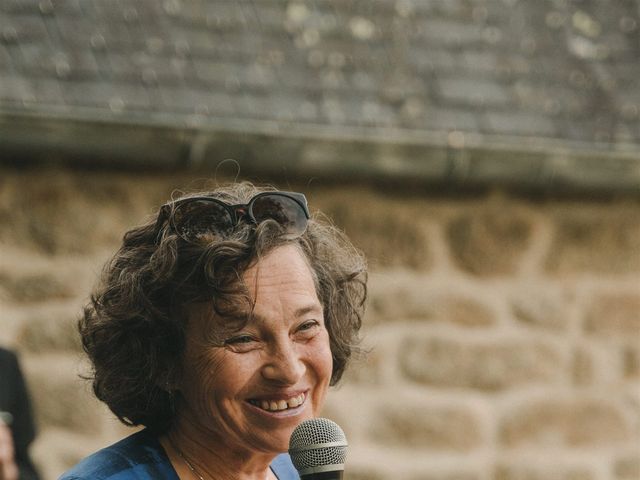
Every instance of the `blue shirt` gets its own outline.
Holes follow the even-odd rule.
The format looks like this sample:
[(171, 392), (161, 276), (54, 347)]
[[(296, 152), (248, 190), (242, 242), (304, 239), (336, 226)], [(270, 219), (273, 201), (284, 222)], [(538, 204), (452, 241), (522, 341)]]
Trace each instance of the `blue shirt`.
[[(75, 466), (62, 475), (58, 480), (179, 480), (179, 479), (157, 437), (146, 430), (142, 430), (130, 436), (85, 458)], [(287, 454), (283, 454), (276, 457), (271, 465), (271, 469), (280, 480), (299, 480), (299, 476)]]

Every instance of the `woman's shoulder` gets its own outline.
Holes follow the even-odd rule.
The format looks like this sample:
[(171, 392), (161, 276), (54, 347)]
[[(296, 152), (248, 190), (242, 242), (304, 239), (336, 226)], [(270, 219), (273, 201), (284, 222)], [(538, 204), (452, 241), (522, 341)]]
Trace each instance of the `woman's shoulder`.
[(271, 468), (278, 478), (278, 480), (299, 480), (299, 476), (291, 460), (289, 455), (285, 453), (277, 456), (273, 461), (271, 465)]
[[(62, 475), (58, 480), (148, 480), (153, 479), (178, 480), (177, 475), (163, 449), (156, 437), (146, 430), (142, 430), (87, 457)], [(279, 480), (299, 480), (299, 476), (288, 454), (281, 454), (273, 460), (271, 467)]]
[(127, 437), (87, 457), (62, 475), (58, 480), (130, 480), (157, 479), (178, 480), (176, 473), (156, 437), (145, 429)]

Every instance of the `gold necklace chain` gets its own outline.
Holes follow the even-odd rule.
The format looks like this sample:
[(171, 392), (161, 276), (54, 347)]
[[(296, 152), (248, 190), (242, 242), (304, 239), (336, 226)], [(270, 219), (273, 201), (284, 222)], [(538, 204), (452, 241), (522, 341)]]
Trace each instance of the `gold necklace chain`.
[(203, 476), (200, 473), (192, 464), (175, 444), (168, 434), (167, 437), (170, 443), (173, 448), (184, 462), (192, 473), (194, 475), (200, 480), (204, 480)]
[(203, 476), (200, 473), (175, 444), (168, 434), (167, 438), (173, 449), (177, 452), (180, 457), (185, 463), (189, 469), (192, 473), (194, 475), (200, 480), (204, 480)]

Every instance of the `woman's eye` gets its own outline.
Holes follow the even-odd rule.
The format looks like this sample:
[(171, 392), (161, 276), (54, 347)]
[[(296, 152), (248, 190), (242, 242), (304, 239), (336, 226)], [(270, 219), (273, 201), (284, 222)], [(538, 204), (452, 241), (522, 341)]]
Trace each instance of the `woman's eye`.
[(248, 335), (239, 335), (225, 340), (224, 343), (226, 345), (239, 345), (248, 344), (254, 341), (254, 338)]
[(319, 325), (319, 322), (315, 320), (305, 322), (299, 326), (298, 330), (303, 332), (311, 330)]
[(236, 353), (246, 353), (254, 350), (260, 347), (259, 339), (251, 335), (238, 335), (227, 339), (224, 342), (224, 346), (229, 350)]

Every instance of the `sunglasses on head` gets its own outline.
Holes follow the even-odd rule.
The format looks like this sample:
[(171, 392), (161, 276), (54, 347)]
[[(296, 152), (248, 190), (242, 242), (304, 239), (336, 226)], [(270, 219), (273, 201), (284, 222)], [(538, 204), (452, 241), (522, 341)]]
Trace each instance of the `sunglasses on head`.
[(282, 227), (287, 238), (295, 238), (303, 234), (306, 229), (310, 216), (305, 195), (294, 192), (270, 191), (272, 192), (262, 192), (252, 197), (247, 204), (237, 204), (233, 205), (212, 197), (203, 196), (189, 197), (165, 204), (161, 207), (156, 227), (157, 232), (168, 218), (171, 227), (180, 237), (187, 241), (194, 240), (203, 234), (228, 235), (241, 218), (256, 225), (266, 220), (274, 220)]

